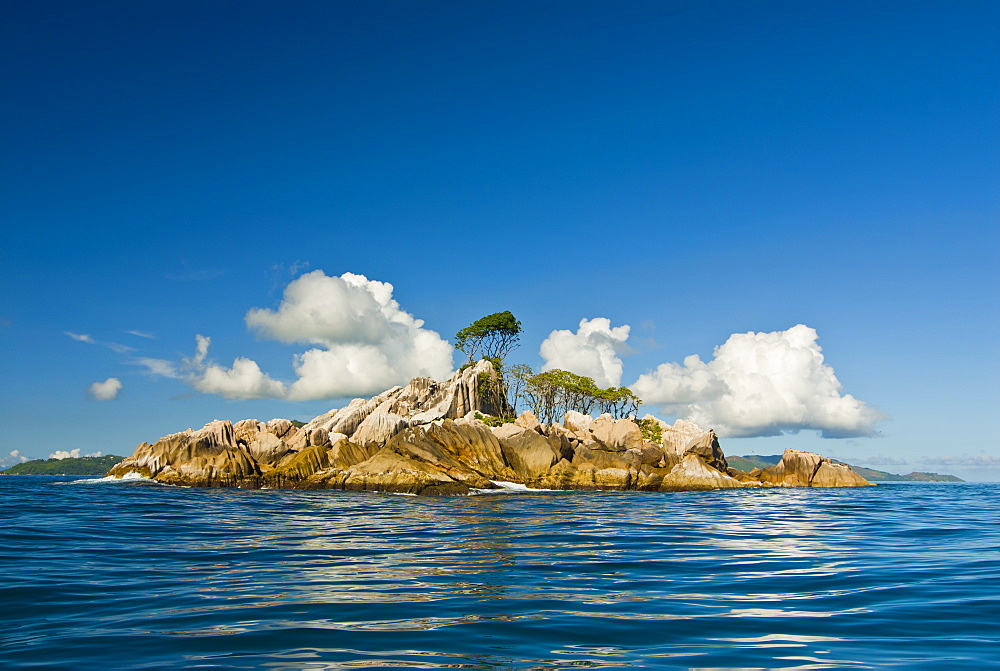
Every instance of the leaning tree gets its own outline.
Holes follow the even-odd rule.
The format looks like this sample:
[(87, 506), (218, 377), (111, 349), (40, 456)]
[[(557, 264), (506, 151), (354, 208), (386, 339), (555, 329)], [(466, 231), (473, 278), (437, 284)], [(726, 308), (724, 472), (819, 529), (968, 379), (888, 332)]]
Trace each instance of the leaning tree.
[(509, 310), (488, 315), (475, 321), (455, 334), (455, 348), (464, 353), (468, 358), (470, 363), (474, 361), (477, 354), (481, 352), (483, 357), (502, 361), (511, 350), (516, 347), (522, 330), (520, 321), (516, 319)]

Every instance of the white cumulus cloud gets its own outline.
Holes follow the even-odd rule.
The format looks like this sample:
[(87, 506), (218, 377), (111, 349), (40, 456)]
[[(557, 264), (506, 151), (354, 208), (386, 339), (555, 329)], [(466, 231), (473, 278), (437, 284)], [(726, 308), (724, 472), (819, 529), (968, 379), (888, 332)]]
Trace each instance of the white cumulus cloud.
[(70, 458), (80, 458), (81, 454), (81, 450), (77, 448), (70, 451), (58, 450), (48, 456), (49, 459), (56, 459), (60, 460)]
[(630, 388), (646, 403), (658, 406), (667, 414), (688, 418), (702, 426), (714, 428), (722, 437), (770, 436), (807, 430), (818, 430), (825, 437), (873, 436), (876, 422), (887, 418), (884, 414), (849, 394), (845, 395), (832, 367), (825, 363), (815, 330), (800, 324), (785, 331), (734, 334), (723, 344), (715, 348), (713, 359), (705, 363), (696, 354), (685, 358), (683, 364), (666, 363), (640, 377)]
[(237, 357), (229, 369), (218, 365), (203, 365), (189, 377), (190, 383), (199, 391), (239, 400), (275, 398), (282, 398), (287, 394), (284, 383), (273, 379), (263, 372), (255, 361), (242, 357)]
[(568, 330), (553, 330), (540, 346), (540, 353), (544, 361), (542, 370), (562, 369), (590, 377), (601, 387), (616, 386), (620, 384), (623, 367), (620, 355), (631, 351), (626, 342), (629, 336), (630, 326), (626, 325), (611, 327), (610, 319), (604, 318), (587, 319), (583, 318), (575, 334)]
[(92, 399), (99, 401), (108, 401), (116, 399), (123, 385), (119, 379), (115, 377), (111, 377), (106, 380), (95, 382), (89, 387), (89, 393)]
[(261, 337), (288, 343), (302, 343), (315, 346), (293, 357), (293, 367), (297, 378), (289, 383), (272, 378), (251, 358), (237, 357), (228, 368), (209, 359), (210, 337), (198, 334), (194, 355), (177, 363), (162, 359), (142, 358), (133, 361), (154, 375), (182, 379), (199, 391), (238, 400), (276, 398), (294, 400), (309, 400), (372, 395), (419, 376), (443, 379), (451, 375), (453, 347), (437, 333), (423, 327), (423, 321), (404, 311), (392, 297), (393, 285), (350, 273), (329, 277), (318, 269), (288, 283), (278, 309), (253, 308), (245, 316), (246, 325)]
[(418, 376), (442, 379), (451, 375), (453, 347), (434, 331), (423, 328), (423, 321), (404, 311), (392, 297), (393, 285), (350, 273), (338, 276), (326, 276), (320, 269), (301, 276), (286, 287), (282, 301), (277, 310), (254, 308), (245, 317), (247, 325), (261, 336), (287, 343), (305, 343), (319, 346), (296, 356), (294, 367), (299, 378), (288, 387), (288, 398), (295, 400), (319, 399), (374, 394)]

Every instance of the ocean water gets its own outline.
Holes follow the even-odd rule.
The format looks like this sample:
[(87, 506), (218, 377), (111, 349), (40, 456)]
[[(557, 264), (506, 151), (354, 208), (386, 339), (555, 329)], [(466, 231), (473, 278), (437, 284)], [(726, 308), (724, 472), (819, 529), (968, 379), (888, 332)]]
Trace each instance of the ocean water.
[(1000, 659), (1000, 484), (903, 484), (840, 490), (780, 489), (699, 493), (513, 492), (468, 497), (424, 498), (370, 493), (175, 489), (142, 481), (116, 482), (41, 476), (0, 476), (0, 567), (0, 668), (243, 668), (266, 669), (404, 668), (528, 669), (587, 668), (998, 668)]

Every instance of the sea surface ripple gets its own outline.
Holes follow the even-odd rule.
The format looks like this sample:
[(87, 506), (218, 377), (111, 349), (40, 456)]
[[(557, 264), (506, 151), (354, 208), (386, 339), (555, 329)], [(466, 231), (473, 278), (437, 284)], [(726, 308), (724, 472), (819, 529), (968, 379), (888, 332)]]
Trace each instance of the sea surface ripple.
[(532, 669), (638, 667), (652, 668), (997, 668), (1000, 653), (1000, 484), (889, 484), (863, 489), (767, 489), (700, 493), (520, 492), (465, 497), (423, 498), (370, 493), (186, 489), (153, 484), (37, 476), (0, 476), (0, 564), (3, 568), (0, 662), (2, 668), (250, 668), (283, 669), (398, 668)]

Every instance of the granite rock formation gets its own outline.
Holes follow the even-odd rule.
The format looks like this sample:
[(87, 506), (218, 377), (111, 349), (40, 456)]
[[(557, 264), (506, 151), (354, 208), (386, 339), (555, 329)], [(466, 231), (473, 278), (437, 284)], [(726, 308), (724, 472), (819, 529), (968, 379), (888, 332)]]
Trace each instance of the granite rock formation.
[(482, 421), (485, 408), (478, 387), (481, 374), (492, 372), (492, 364), (484, 360), (457, 373), (448, 383), (420, 377), (369, 399), (356, 399), (343, 408), (333, 410), (299, 427), (288, 420), (214, 421), (196, 431), (192, 429), (139, 445), (134, 454), (112, 468), (108, 475), (120, 477), (133, 472), (164, 483), (188, 485), (363, 490), (418, 494), (462, 494), (501, 487), (496, 483), (517, 483), (536, 489), (682, 491), (779, 486), (840, 487), (870, 484), (847, 467), (811, 453), (788, 450), (777, 466), (748, 473), (729, 468), (715, 432), (681, 419), (671, 425), (648, 415), (662, 428), (662, 442), (646, 441), (636, 421), (604, 415), (595, 418), (575, 412), (567, 413), (562, 423), (544, 424), (528, 411), (512, 421), (493, 426)]

